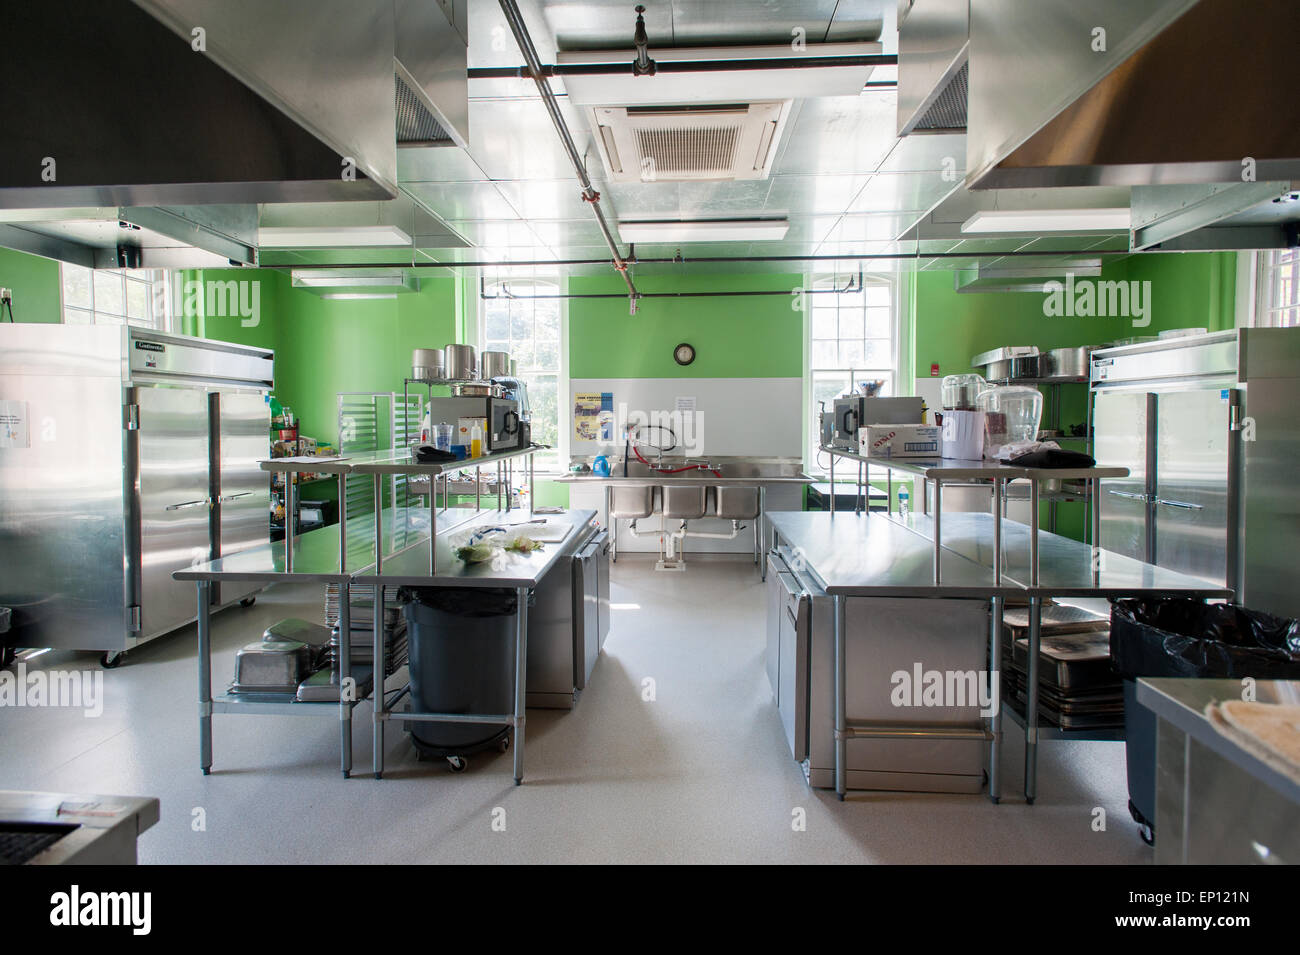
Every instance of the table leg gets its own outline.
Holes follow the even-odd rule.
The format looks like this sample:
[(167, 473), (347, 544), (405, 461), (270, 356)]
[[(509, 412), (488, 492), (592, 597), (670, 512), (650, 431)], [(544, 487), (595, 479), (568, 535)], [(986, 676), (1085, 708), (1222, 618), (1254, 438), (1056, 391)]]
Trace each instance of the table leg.
[(355, 697), (355, 692), (350, 685), (351, 677), (351, 646), (350, 583), (346, 580), (340, 582), (339, 631), (339, 712), (341, 736), (341, 771), (345, 779), (350, 777), (353, 762), (352, 741), (352, 701)]
[(1027, 674), (1027, 695), (1025, 719), (1025, 794), (1027, 803), (1033, 804), (1036, 796), (1036, 779), (1038, 732), (1038, 681), (1042, 599), (1039, 595), (1030, 597)]
[(481, 468), (476, 466), (474, 470), (475, 492), (475, 511), (481, 511)]
[(382, 569), (383, 549), (382, 504), (382, 488), (381, 477), (377, 472), (373, 477), (373, 482), (375, 529), (374, 548), (375, 546), (374, 562), (375, 574), (378, 575)]
[(535, 454), (528, 454), (529, 481), (529, 493), (528, 491), (530, 516), (533, 512), (535, 506), (534, 501), (534, 477), (535, 473), (534, 466), (534, 462)]
[(437, 475), (431, 475), (430, 481), (429, 519), (430, 527), (429, 549), (430, 565), (430, 576), (435, 575), (437, 571), (436, 556), (437, 516), (436, 501), (436, 487)]
[(347, 523), (346, 502), (347, 498), (344, 475), (340, 473), (336, 479), (338, 507), (339, 547), (339, 569), (341, 573), (346, 572), (347, 568)]
[(1038, 480), (1031, 480), (1030, 489), (1031, 530), (1030, 543), (1030, 580), (1032, 586), (1037, 586), (1039, 582), (1039, 505), (1040, 501), (1039, 484)]
[(990, 726), (991, 736), (989, 763), (989, 799), (996, 804), (1000, 802), (1000, 771), (1002, 718), (1001, 711), (1001, 658), (1004, 597), (996, 596), (991, 601), (989, 697), (993, 704)]
[(212, 764), (212, 703), (211, 686), (210, 581), (200, 579), (197, 583), (197, 608), (199, 719), (200, 762), (203, 775), (209, 775)]
[(295, 514), (296, 508), (294, 479), (298, 476), (293, 473), (285, 472), (285, 560), (284, 567), (286, 573), (293, 573), (294, 535), (296, 525)]
[(374, 778), (378, 779), (382, 778), (384, 763), (384, 717), (386, 713), (384, 693), (384, 603), (384, 586), (377, 581), (374, 585), (373, 614), (373, 672), (374, 694), (373, 717), (373, 766)]
[(833, 453), (829, 453), (829, 472), (830, 494), (830, 501), (829, 512), (833, 515), (835, 512), (835, 503), (836, 491), (835, 482), (834, 463), (837, 456)]
[(934, 491), (933, 528), (934, 538), (933, 569), (933, 580), (936, 585), (941, 582), (941, 529), (942, 507), (942, 484), (936, 477)]
[(845, 597), (837, 595), (834, 599), (834, 691), (835, 783), (837, 796), (840, 801), (844, 801), (846, 789), (846, 755), (847, 730), (846, 707), (846, 614)]
[(858, 469), (855, 502), (855, 514), (860, 514), (862, 509), (863, 462), (858, 462)]
[(514, 721), (514, 781), (517, 786), (522, 783), (524, 767), (526, 674), (527, 658), (528, 600), (529, 594), (528, 588), (517, 588), (515, 684)]
[(503, 487), (503, 473), (502, 462), (498, 461), (496, 466), (497, 474), (497, 511), (503, 510), (503, 499), (502, 495)]

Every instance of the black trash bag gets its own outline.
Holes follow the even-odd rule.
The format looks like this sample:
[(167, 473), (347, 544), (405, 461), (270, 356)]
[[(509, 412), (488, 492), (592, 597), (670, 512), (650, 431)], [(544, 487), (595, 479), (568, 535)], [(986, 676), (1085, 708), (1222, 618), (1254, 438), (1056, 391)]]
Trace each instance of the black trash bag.
[(1056, 449), (1044, 449), (1028, 452), (1010, 460), (1008, 463), (1018, 466), (1051, 469), (1089, 468), (1097, 464), (1093, 457), (1083, 452), (1058, 448)]
[(404, 588), (403, 594), (406, 599), (454, 616), (476, 618), (515, 615), (517, 608), (517, 595), (515, 590), (507, 588), (419, 587), (415, 588)]
[(1171, 598), (1126, 598), (1113, 601), (1111, 619), (1110, 648), (1113, 667), (1125, 678), (1152, 677), (1176, 677), (1300, 679), (1300, 622), (1233, 605), (1203, 603), (1191, 598)]

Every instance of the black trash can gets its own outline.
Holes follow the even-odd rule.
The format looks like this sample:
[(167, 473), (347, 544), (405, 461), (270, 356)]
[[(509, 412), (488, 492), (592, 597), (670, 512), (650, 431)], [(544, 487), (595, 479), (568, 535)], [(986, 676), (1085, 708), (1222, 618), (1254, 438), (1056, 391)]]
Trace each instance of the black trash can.
[(1123, 678), (1127, 769), (1130, 813), (1143, 829), (1144, 840), (1154, 842), (1157, 717), (1136, 701), (1136, 678), (1143, 677), (1300, 679), (1300, 622), (1233, 605), (1204, 603), (1191, 598), (1124, 598), (1112, 603), (1110, 649), (1113, 666)]
[[(512, 713), (514, 708), (515, 664), (516, 590), (495, 588), (419, 588), (408, 591), (404, 612), (406, 621), (412, 707), (425, 712), (479, 715)], [(508, 724), (458, 723), (407, 721), (414, 745), (421, 756), (448, 758), (453, 769), (463, 769), (463, 757), (489, 748), (507, 749), (512, 731)]]

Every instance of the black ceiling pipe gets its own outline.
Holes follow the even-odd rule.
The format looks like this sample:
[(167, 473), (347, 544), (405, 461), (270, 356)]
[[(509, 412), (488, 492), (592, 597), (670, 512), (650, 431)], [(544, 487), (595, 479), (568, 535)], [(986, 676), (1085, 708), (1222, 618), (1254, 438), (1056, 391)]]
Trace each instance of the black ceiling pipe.
[[(854, 54), (844, 55), (793, 57), (770, 57), (730, 60), (706, 60), (654, 61), (657, 73), (678, 73), (747, 71), (784, 69), (827, 68), (858, 66), (886, 66), (897, 65), (897, 54)], [(628, 74), (633, 70), (629, 63), (613, 62), (609, 63), (540, 65), (541, 74), (545, 77), (608, 75)], [(487, 67), (469, 68), (466, 73), (469, 79), (532, 78), (527, 65), (515, 67)]]

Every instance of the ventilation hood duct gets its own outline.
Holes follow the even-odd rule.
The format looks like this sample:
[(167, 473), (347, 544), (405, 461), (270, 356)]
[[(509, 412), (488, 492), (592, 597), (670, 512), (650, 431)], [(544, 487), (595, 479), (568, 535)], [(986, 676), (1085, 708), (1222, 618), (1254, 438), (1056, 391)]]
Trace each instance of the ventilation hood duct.
[(62, 3), (10, 4), (4, 23), (5, 135), (0, 157), (0, 208), (130, 207), (389, 198), (396, 193), (394, 61), (396, 49), (395, 3), (358, 3), (348, 0), (100, 0), (76, 5), (75, 15)]
[(919, 4), (912, 0), (900, 3), (898, 71), (898, 136), (906, 136), (915, 133), (953, 133), (965, 131), (967, 126), (970, 29), (970, 0), (925, 0)]
[(1295, 0), (1154, 0), (1137, 4), (1129, 0), (1034, 0), (981, 0), (971, 5), (967, 184), (972, 188), (1263, 182), (1300, 179), (1300, 125), (1294, 122), (1294, 69), (1300, 58), (1300, 34), (1294, 28)]
[(954, 271), (954, 288), (957, 293), (1026, 292), (1040, 293), (1050, 291), (1047, 283), (1064, 281), (1068, 272), (1076, 278), (1094, 278), (1102, 275), (1101, 259), (1085, 259), (1067, 263), (1047, 266), (1037, 266), (1018, 264), (1011, 266), (996, 264), (982, 265), (975, 269), (962, 269)]
[(323, 297), (344, 296), (355, 298), (372, 298), (419, 292), (420, 280), (415, 275), (392, 269), (365, 270), (359, 269), (329, 270), (291, 271), (291, 286)]
[(66, 209), (0, 209), (0, 246), (90, 268), (188, 269), (257, 264), (257, 206), (251, 205), (211, 205), (192, 207), (113, 207)]

